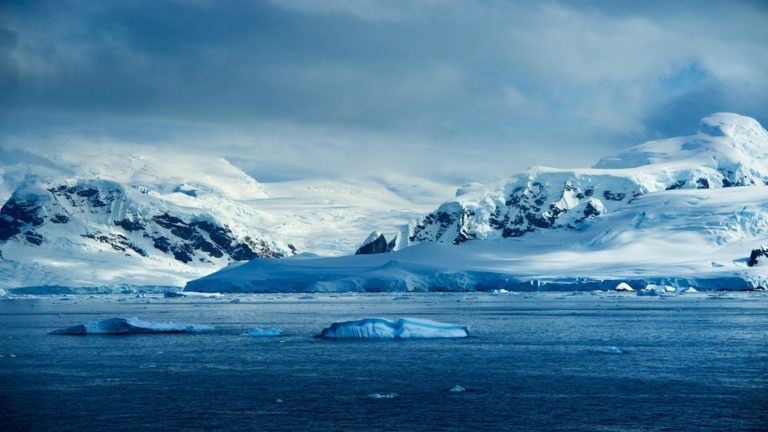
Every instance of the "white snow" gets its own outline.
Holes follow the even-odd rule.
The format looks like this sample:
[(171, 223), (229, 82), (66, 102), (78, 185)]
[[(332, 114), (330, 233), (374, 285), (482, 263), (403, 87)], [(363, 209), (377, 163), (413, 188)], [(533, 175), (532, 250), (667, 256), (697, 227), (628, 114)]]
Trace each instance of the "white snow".
[(634, 292), (635, 290), (625, 282), (621, 282), (615, 287), (615, 291), (620, 292)]
[(460, 325), (442, 323), (428, 320), (419, 319), (403, 318), (393, 321), (381, 318), (366, 318), (359, 320), (333, 323), (330, 327), (323, 329), (318, 337), (326, 339), (398, 339), (421, 338), (447, 338), (466, 337), (470, 334), (468, 327)]
[(54, 331), (50, 334), (65, 335), (110, 334), (158, 333), (194, 333), (209, 332), (215, 330), (215, 327), (206, 325), (190, 324), (167, 322), (160, 322), (144, 321), (132, 316), (132, 318), (111, 318), (99, 321), (88, 322), (64, 329)]

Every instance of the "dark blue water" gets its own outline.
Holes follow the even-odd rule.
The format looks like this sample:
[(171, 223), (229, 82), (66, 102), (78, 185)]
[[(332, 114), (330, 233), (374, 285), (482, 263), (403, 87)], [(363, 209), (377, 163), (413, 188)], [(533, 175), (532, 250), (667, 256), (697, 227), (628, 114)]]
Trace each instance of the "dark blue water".
[[(458, 430), (689, 431), (768, 431), (768, 296), (746, 292), (712, 300), (703, 294), (666, 298), (608, 295), (498, 295), (423, 294), (393, 301), (393, 295), (325, 296), (299, 300), (298, 296), (240, 296), (241, 303), (230, 303), (231, 297), (219, 299), (176, 299), (116, 297), (39, 298), (0, 302), (0, 428), (5, 431), (266, 430), (270, 431), (329, 430), (453, 431)], [(310, 337), (332, 322), (372, 316), (425, 318), (472, 326), (472, 337), (467, 339), (370, 342), (324, 341)], [(116, 316), (216, 325), (215, 333), (112, 336), (49, 336), (51, 330)], [(239, 335), (255, 327), (284, 329), (283, 337), (251, 338)], [(371, 393), (398, 393), (394, 399), (367, 399)], [(468, 390), (462, 393), (448, 392), (457, 383)], [(623, 354), (605, 352), (615, 345)]]

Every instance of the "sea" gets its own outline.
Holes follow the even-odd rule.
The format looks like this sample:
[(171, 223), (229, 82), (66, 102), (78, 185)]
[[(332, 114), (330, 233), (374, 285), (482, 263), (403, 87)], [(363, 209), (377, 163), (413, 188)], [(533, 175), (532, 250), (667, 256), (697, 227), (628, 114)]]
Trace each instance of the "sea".
[[(9, 297), (0, 299), (0, 431), (582, 431), (768, 431), (768, 294), (760, 292), (716, 292), (647, 297), (626, 293), (503, 293), (253, 294), (174, 298), (136, 294)], [(314, 337), (332, 323), (369, 317), (426, 319), (470, 326), (468, 338), (361, 341), (324, 340)], [(148, 321), (213, 325), (216, 331), (197, 333), (70, 336), (49, 334), (54, 330), (113, 317), (135, 317)], [(245, 335), (255, 328), (282, 330), (277, 337), (251, 337)]]

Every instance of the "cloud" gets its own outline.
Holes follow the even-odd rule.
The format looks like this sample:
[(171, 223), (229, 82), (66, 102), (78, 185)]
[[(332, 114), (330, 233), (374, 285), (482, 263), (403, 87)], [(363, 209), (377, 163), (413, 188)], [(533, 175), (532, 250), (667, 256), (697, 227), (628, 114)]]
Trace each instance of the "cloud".
[(64, 1), (3, 2), (0, 16), (0, 146), (39, 135), (38, 146), (63, 134), (174, 148), (195, 140), (204, 151), (239, 156), (242, 167), (281, 167), (272, 175), (339, 175), (353, 171), (400, 170), (465, 179), (504, 176), (532, 164), (560, 165), (591, 164), (606, 150), (677, 132), (710, 112), (730, 110), (768, 121), (768, 101), (754, 96), (768, 91), (768, 11), (758, 2), (663, 2), (593, 1), (589, 2), (341, 1), (288, 0), (271, 2), (155, 1), (108, 2)]

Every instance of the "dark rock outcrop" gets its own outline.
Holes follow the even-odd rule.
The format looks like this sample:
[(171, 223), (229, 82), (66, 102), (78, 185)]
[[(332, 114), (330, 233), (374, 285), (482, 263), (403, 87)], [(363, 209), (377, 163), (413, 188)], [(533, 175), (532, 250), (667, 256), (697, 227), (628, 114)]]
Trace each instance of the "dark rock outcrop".
[(757, 265), (764, 258), (768, 257), (768, 252), (764, 246), (760, 248), (752, 250), (747, 264), (749, 267), (753, 267)]
[(368, 254), (373, 254), (386, 253), (388, 248), (388, 243), (384, 235), (380, 233), (380, 235), (371, 241), (359, 247), (355, 253), (355, 255)]

